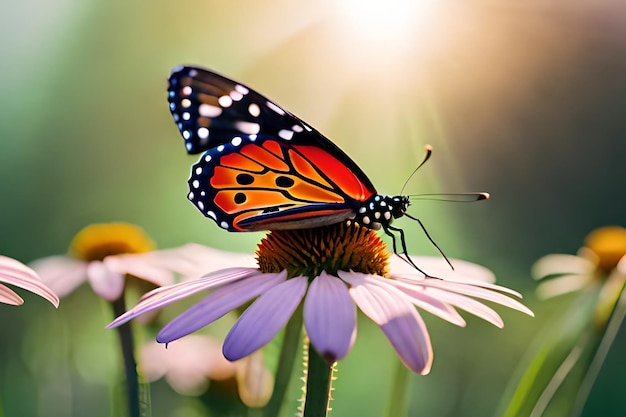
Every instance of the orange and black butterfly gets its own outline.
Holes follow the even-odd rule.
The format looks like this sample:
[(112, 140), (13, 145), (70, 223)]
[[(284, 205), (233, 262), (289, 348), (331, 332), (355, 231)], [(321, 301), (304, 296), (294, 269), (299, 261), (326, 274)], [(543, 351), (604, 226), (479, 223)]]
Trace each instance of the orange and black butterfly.
[(402, 253), (407, 253), (402, 229), (391, 226), (392, 220), (405, 215), (409, 202), (408, 196), (380, 196), (368, 177), (343, 151), (310, 125), (264, 96), (245, 85), (208, 70), (196, 67), (181, 66), (174, 69), (169, 79), (168, 98), (172, 115), (185, 141), (187, 152), (191, 154), (204, 153), (198, 162), (192, 167), (188, 197), (205, 216), (211, 218), (223, 229), (234, 232), (309, 228), (333, 224), (350, 219), (365, 227), (376, 230), (382, 229), (393, 238), (394, 253), (398, 253), (394, 233), (399, 233)]

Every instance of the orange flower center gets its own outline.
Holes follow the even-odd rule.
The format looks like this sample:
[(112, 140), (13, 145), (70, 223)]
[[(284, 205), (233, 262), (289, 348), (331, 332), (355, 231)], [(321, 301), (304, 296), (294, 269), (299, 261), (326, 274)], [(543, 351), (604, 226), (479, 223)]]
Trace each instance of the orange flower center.
[(390, 254), (385, 243), (381, 240), (376, 232), (353, 223), (341, 223), (333, 225), (309, 229), (279, 230), (269, 232), (261, 241), (256, 252), (259, 269), (266, 273), (275, 273), (286, 269), (290, 277), (303, 275), (313, 278), (319, 275), (323, 271), (334, 274), (339, 270), (347, 271), (351, 270), (371, 274), (385, 276), (388, 272), (388, 261)]

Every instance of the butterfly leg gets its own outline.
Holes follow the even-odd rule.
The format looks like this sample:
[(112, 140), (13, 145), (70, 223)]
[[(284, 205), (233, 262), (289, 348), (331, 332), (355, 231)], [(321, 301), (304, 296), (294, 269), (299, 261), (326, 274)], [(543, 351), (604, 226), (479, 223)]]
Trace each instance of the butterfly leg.
[[(394, 254), (398, 255), (402, 259), (409, 263), (412, 266), (421, 273), (427, 277), (431, 277), (431, 276), (418, 267), (409, 256), (406, 245), (405, 237), (403, 229), (394, 227), (388, 224), (384, 229), (385, 234), (386, 234), (392, 238), (392, 245)], [(398, 253), (396, 240), (396, 236), (393, 232), (398, 233), (400, 238), (400, 243), (402, 251)]]
[(426, 236), (431, 243), (439, 252), (451, 268), (453, 270), (455, 269), (454, 268), (452, 264), (441, 248), (439, 246), (432, 238), (421, 221), (417, 218), (405, 212), (405, 216), (413, 220), (417, 221)]

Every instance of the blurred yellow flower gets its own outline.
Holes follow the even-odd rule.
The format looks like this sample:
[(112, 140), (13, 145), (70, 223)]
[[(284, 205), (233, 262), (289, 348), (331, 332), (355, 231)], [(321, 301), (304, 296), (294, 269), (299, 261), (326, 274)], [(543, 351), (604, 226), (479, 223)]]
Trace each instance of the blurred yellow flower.
[(546, 298), (580, 290), (593, 285), (603, 285), (607, 290), (616, 286), (622, 286), (626, 277), (626, 229), (618, 226), (607, 226), (592, 231), (585, 240), (585, 246), (580, 249), (577, 255), (559, 254), (553, 254), (542, 257), (533, 265), (532, 274), (536, 279), (543, 279), (537, 289), (539, 296)]

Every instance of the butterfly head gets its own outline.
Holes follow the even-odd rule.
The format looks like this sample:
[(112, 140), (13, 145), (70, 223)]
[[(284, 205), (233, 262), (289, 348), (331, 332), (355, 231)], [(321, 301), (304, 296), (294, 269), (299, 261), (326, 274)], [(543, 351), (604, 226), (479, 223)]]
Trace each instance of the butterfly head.
[(393, 197), (386, 197), (387, 200), (390, 200), (386, 203), (392, 208), (391, 212), (394, 219), (404, 216), (410, 203), (408, 196), (395, 196)]

